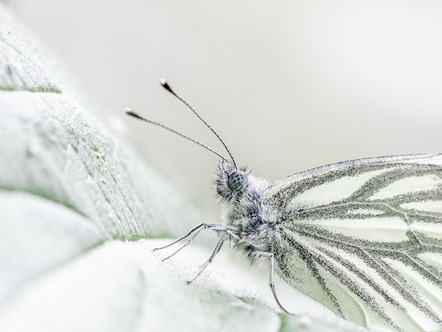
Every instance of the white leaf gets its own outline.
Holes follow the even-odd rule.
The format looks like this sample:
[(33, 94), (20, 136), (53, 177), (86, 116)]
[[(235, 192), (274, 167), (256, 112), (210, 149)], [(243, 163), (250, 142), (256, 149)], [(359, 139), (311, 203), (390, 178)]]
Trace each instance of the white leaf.
[[(152, 248), (162, 242), (151, 238), (180, 235), (203, 219), (171, 185), (146, 165), (91, 114), (90, 108), (77, 101), (89, 100), (79, 93), (72, 82), (30, 35), (23, 32), (3, 4), (0, 4), (0, 298), (0, 331), (13, 331), (233, 331), (343, 330), (360, 329), (341, 319), (317, 304), (301, 316), (281, 315), (273, 311), (274, 303), (267, 285), (267, 270), (249, 270), (243, 260), (217, 258), (219, 264), (191, 286), (184, 282), (196, 272), (201, 259), (210, 255), (211, 249), (204, 246), (196, 246), (176, 256), (172, 262), (161, 263), (162, 253), (153, 253)], [(302, 299), (290, 295), (290, 302), (303, 306)], [(295, 291), (278, 279), (287, 294)]]

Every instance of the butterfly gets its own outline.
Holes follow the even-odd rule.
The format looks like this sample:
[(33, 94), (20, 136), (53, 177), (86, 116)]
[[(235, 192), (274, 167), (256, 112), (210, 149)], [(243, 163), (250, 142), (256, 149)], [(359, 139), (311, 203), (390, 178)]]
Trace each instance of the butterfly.
[[(238, 167), (227, 147), (215, 131), (180, 97), (171, 89), (167, 82), (162, 81), (162, 86), (187, 105), (217, 136), (228, 152), (230, 161), (210, 148), (182, 134), (178, 134), (193, 141), (221, 157), (214, 182), (223, 210), (222, 224), (199, 224), (188, 233), (170, 244), (155, 250), (167, 248), (183, 240), (188, 240), (166, 260), (190, 244), (204, 228), (213, 230), (219, 235), (219, 240), (211, 256), (191, 282), (197, 278), (212, 261), (227, 240), (253, 260), (264, 258), (269, 259), (269, 284), (278, 305), (282, 311), (288, 312), (278, 299), (273, 275), (275, 271), (291, 286), (321, 303), (343, 317), (359, 325), (401, 331), (442, 330), (442, 154), (421, 154), (362, 159), (333, 164), (305, 171), (272, 183), (256, 178), (247, 169)], [(129, 115), (177, 133), (173, 130), (130, 111)]]

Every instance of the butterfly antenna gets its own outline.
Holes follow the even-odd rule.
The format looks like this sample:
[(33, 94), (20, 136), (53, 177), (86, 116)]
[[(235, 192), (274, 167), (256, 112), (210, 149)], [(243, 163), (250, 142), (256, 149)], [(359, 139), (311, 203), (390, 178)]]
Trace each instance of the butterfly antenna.
[(229, 155), (235, 167), (236, 168), (238, 167), (237, 166), (232, 154), (224, 142), (221, 138), (215, 131), (198, 113), (182, 98), (174, 92), (165, 79), (160, 79), (160, 84), (168, 91), (172, 94), (183, 103), (201, 120), (214, 134), (222, 144)]
[(228, 161), (227, 159), (217, 152), (211, 148), (200, 142), (192, 138), (177, 131), (162, 124), (145, 118), (141, 116), (135, 112), (128, 110), (130, 111), (126, 111), (126, 114), (143, 121), (149, 123), (167, 130), (190, 141), (197, 144), (198, 145), (213, 153), (222, 159), (226, 161)]

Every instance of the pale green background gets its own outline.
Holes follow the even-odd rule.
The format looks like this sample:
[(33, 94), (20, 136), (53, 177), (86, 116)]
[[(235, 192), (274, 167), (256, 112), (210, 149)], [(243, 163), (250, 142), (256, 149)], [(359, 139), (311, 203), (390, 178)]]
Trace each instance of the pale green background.
[(357, 158), (406, 153), (441, 152), (442, 68), (442, 2), (435, 1), (186, 1), (22, 0), (10, 2), (16, 13), (33, 31), (67, 63), (71, 70), (107, 109), (109, 124), (124, 134), (123, 123), (127, 125), (126, 135), (130, 135), (154, 161), (206, 211), (218, 214), (211, 182), (217, 159), (198, 147), (168, 133), (125, 118), (121, 110), (128, 106), (153, 119), (160, 121), (194, 137), (224, 153), (210, 132), (157, 84), (159, 78), (166, 77), (174, 88), (196, 108), (219, 133), (230, 147), (239, 164), (252, 166), (255, 174), (272, 181), (302, 170), (324, 164)]

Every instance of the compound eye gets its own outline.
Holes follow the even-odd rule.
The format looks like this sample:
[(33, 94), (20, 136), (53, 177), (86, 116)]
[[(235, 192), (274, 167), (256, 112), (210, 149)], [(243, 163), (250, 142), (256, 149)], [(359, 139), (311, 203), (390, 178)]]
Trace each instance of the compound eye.
[(227, 184), (229, 188), (232, 192), (239, 190), (247, 181), (247, 175), (245, 172), (241, 171), (238, 170), (229, 175), (228, 178)]

